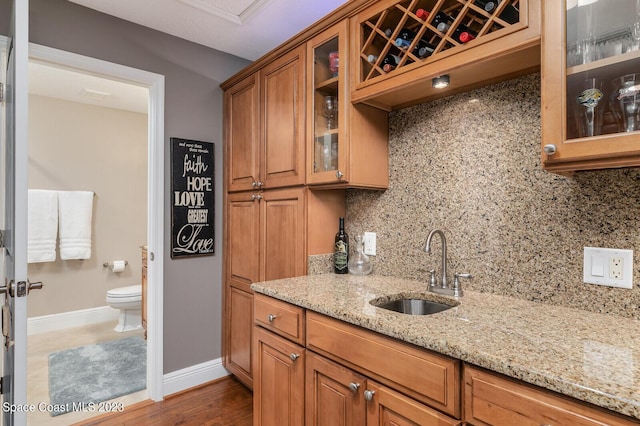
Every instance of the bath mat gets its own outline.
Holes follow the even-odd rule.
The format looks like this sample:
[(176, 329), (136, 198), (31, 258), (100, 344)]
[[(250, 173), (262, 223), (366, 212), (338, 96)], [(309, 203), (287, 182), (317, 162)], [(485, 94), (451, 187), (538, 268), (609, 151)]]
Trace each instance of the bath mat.
[(50, 412), (54, 416), (75, 410), (86, 409), (87, 406), (141, 390), (146, 388), (146, 341), (141, 337), (135, 336), (56, 352), (49, 355), (49, 383), (50, 405), (56, 408)]

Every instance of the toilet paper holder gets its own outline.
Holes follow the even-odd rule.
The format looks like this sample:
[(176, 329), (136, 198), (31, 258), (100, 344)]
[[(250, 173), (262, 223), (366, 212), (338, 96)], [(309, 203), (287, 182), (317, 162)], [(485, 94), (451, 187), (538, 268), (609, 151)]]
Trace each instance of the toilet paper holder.
[[(105, 262), (104, 264), (103, 262), (103, 267), (105, 268), (109, 267), (113, 267), (114, 265), (113, 263)], [(124, 262), (125, 267), (126, 266), (128, 265), (128, 261), (126, 259)]]

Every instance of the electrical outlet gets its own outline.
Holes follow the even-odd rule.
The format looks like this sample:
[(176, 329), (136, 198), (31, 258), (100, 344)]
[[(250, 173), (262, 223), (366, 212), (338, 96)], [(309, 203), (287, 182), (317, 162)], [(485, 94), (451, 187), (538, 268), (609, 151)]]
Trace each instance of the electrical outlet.
[(614, 249), (608, 248), (584, 247), (583, 281), (586, 283), (607, 286), (631, 289), (633, 286), (633, 250)]
[(611, 279), (622, 280), (623, 278), (623, 258), (619, 257), (611, 257), (609, 264), (609, 276)]
[(376, 254), (376, 233), (372, 232), (364, 232), (363, 236), (364, 248), (364, 252), (366, 255), (375, 256)]

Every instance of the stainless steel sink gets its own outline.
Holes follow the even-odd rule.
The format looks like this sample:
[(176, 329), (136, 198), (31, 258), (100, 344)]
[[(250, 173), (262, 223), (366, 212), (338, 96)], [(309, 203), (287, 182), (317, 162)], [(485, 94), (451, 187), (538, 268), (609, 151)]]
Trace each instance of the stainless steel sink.
[(375, 300), (370, 302), (376, 307), (410, 315), (429, 315), (444, 311), (455, 306), (429, 300), (414, 298), (403, 298), (401, 299), (388, 301), (380, 303), (375, 303)]

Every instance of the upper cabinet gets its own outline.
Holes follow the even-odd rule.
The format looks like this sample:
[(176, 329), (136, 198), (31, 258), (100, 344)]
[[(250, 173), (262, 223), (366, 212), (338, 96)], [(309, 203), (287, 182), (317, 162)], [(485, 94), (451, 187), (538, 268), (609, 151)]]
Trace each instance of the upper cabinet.
[(640, 3), (635, 0), (606, 0), (581, 2), (575, 1), (545, 1), (544, 36), (542, 42), (542, 151), (543, 163), (546, 170), (561, 173), (583, 170), (633, 166), (640, 166)]
[(388, 115), (386, 111), (364, 105), (352, 105), (348, 86), (349, 67), (348, 46), (348, 22), (346, 19), (313, 37), (307, 44), (307, 184), (334, 187), (367, 188), (388, 188)]
[[(540, 33), (541, 11), (540, 0), (388, 0), (376, 2), (352, 17), (352, 33), (355, 37), (352, 46), (352, 102), (365, 103), (390, 110), (463, 91), (495, 81), (531, 72), (540, 65)], [(450, 87), (441, 91), (432, 86), (432, 78), (448, 73), (450, 80)]]
[(304, 184), (305, 176), (304, 159), (305, 115), (305, 48), (301, 46), (278, 58), (261, 69), (225, 90), (224, 96), (225, 110), (225, 136), (227, 187), (228, 191), (255, 190)]

